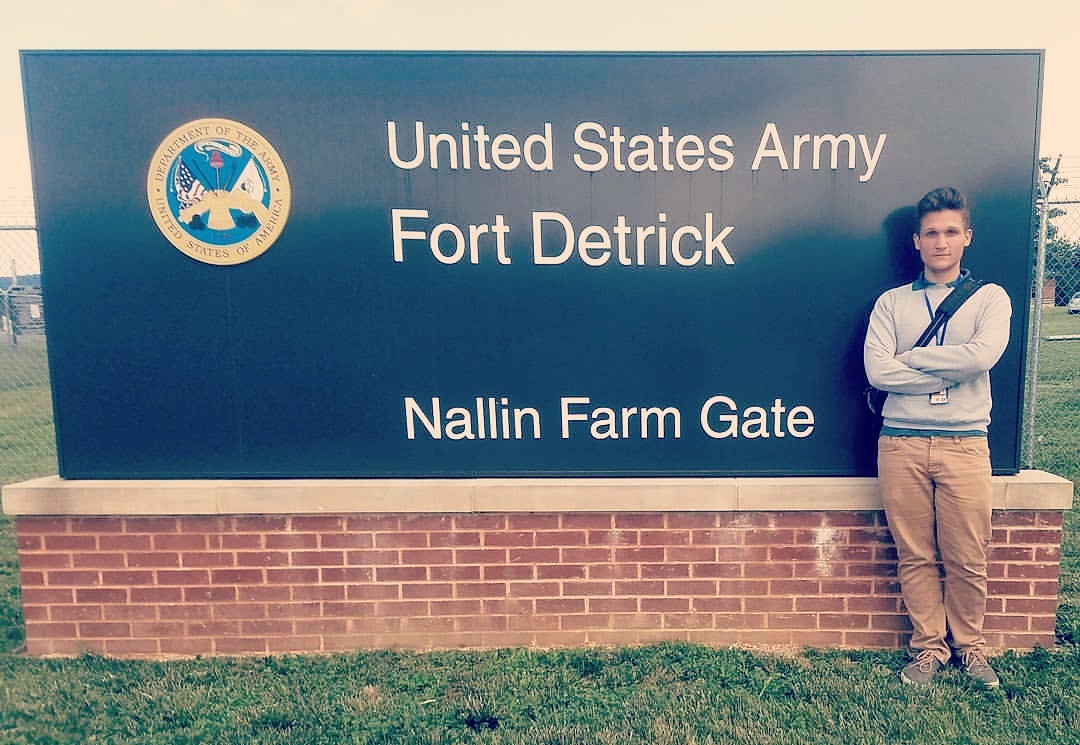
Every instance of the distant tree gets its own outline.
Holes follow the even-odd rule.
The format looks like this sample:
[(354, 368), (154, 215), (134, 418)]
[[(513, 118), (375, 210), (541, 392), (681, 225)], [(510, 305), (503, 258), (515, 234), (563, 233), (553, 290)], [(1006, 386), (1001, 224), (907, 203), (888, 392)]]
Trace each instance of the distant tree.
[[(1045, 277), (1056, 281), (1055, 305), (1064, 305), (1075, 292), (1080, 291), (1080, 242), (1071, 239), (1064, 235), (1054, 220), (1067, 214), (1065, 210), (1051, 205), (1047, 211), (1047, 219)], [(1039, 167), (1046, 189), (1046, 199), (1051, 202), (1054, 188), (1068, 182), (1058, 174), (1059, 159), (1052, 164), (1050, 158), (1040, 158)]]

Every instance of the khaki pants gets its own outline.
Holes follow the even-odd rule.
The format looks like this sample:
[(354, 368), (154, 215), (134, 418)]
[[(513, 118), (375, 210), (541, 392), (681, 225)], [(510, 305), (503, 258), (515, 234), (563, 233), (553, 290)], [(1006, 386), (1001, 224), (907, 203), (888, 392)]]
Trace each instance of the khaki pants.
[(928, 648), (944, 663), (948, 662), (953, 649), (962, 652), (985, 645), (982, 629), (987, 595), (987, 552), (991, 531), (991, 468), (986, 437), (880, 437), (878, 444), (878, 474), (889, 528), (897, 548), (899, 577), (904, 601), (914, 630), (909, 646), (917, 652)]

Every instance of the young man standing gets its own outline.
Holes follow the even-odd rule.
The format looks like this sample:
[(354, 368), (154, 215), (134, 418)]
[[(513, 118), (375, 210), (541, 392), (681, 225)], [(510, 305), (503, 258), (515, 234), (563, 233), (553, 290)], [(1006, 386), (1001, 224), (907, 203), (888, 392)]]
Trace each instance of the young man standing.
[(987, 437), (991, 406), (989, 371), (1005, 351), (1009, 338), (1011, 303), (1003, 288), (989, 283), (978, 289), (925, 347), (912, 348), (943, 300), (969, 272), (961, 269), (961, 260), (973, 237), (967, 198), (955, 188), (940, 188), (926, 194), (917, 205), (918, 231), (912, 238), (925, 268), (915, 281), (882, 293), (873, 309), (864, 346), (864, 363), (869, 383), (888, 392), (878, 446), (878, 476), (889, 527), (898, 551), (898, 571), (903, 598), (914, 630), (910, 643), (913, 660), (899, 673), (904, 683), (927, 684), (955, 653), (963, 670), (989, 687), (999, 686), (999, 679), (984, 656), (983, 622), (987, 592), (987, 552), (991, 531), (991, 468)]

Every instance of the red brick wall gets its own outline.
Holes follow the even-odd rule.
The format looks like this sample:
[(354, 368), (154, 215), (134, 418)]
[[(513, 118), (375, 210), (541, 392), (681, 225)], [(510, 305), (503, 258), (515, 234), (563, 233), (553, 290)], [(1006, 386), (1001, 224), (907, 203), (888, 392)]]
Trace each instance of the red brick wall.
[[(830, 512), (218, 516), (208, 517), (19, 517), (16, 523), (29, 654), (66, 655), (89, 651), (118, 657), (316, 652), (388, 647), (429, 648), (621, 644), (680, 639), (709, 644), (893, 647), (905, 645), (908, 628), (895, 577), (895, 553), (881, 512)], [(1062, 519), (1061, 511), (997, 511), (994, 515), (990, 594), (986, 630), (990, 647), (1021, 649), (1053, 644)]]

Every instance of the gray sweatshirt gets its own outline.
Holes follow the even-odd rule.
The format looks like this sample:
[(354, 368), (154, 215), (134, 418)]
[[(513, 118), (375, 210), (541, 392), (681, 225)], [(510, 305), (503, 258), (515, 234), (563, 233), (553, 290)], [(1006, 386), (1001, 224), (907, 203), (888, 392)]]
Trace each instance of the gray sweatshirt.
[[(883, 429), (907, 431), (912, 434), (940, 432), (963, 434), (985, 433), (990, 422), (991, 398), (989, 371), (1002, 355), (1008, 344), (1012, 309), (1009, 297), (1001, 286), (986, 284), (967, 300), (948, 322), (943, 334), (924, 347), (911, 348), (927, 326), (938, 305), (951, 290), (951, 285), (928, 284), (921, 275), (915, 282), (888, 290), (877, 299), (871, 315), (864, 346), (864, 365), (869, 384), (889, 393), (883, 412)], [(931, 394), (947, 390), (947, 403), (933, 403)]]

